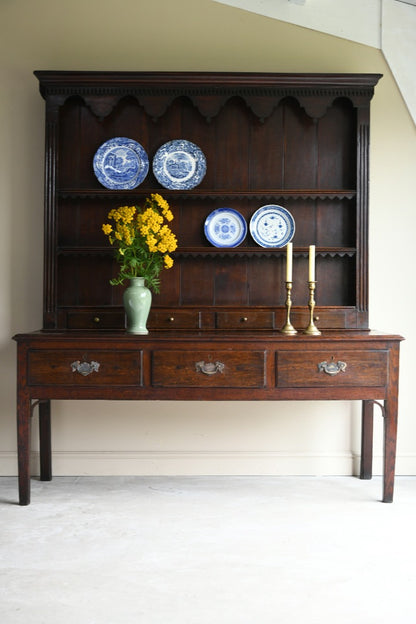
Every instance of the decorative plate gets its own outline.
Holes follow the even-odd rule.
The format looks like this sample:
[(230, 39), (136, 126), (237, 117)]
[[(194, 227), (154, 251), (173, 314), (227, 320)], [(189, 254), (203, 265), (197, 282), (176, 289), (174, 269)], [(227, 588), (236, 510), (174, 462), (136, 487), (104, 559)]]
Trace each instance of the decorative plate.
[(192, 142), (185, 140), (172, 140), (161, 146), (157, 151), (153, 159), (153, 171), (155, 176), (158, 181), (164, 188), (172, 190), (186, 190), (191, 189), (198, 185), (204, 177), (206, 172), (206, 159), (204, 154), (200, 148)]
[(293, 237), (295, 232), (295, 223), (293, 217), (289, 211), (282, 206), (274, 205), (265, 205), (257, 210), (253, 215), (250, 221), (250, 232), (253, 239), (262, 247), (282, 247), (289, 243)]
[(204, 228), (205, 235), (209, 242), (216, 247), (235, 247), (241, 244), (245, 238), (247, 233), (247, 224), (245, 220), (239, 212), (230, 208), (219, 208), (209, 214), (205, 221)]
[(102, 185), (109, 189), (116, 190), (123, 190), (136, 188), (145, 178), (149, 169), (149, 160), (146, 152), (142, 146), (137, 142), (131, 139), (123, 137), (115, 137), (102, 144), (94, 155), (93, 164), (94, 172), (97, 178)]

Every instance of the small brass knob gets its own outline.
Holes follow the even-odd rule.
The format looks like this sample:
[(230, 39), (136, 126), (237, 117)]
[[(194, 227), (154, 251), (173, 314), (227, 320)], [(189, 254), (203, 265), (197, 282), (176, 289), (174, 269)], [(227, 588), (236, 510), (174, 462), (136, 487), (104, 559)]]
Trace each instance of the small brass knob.
[(168, 318), (169, 323), (170, 322), (174, 322), (175, 320), (176, 319), (172, 316)]
[(93, 322), (98, 324), (99, 322), (100, 324), (100, 319), (101, 321), (100, 317), (97, 316), (93, 318)]
[(319, 316), (315, 316), (314, 319), (315, 321), (319, 321), (320, 319), (320, 317)]
[(248, 320), (248, 318), (246, 317), (242, 317), (241, 320), (241, 322), (247, 322)]

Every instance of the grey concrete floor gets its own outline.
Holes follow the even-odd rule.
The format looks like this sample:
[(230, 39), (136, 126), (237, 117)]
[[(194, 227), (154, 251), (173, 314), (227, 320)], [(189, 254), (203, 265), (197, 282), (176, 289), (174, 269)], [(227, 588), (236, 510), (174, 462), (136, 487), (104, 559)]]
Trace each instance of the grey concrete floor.
[(229, 477), (58, 477), (48, 483), (32, 480), (32, 504), (26, 508), (17, 506), (17, 479), (0, 477), (0, 623), (5, 624), (199, 624), (352, 624), (416, 623), (416, 478), (397, 477), (394, 504), (381, 504), (381, 480), (361, 481), (355, 478)]

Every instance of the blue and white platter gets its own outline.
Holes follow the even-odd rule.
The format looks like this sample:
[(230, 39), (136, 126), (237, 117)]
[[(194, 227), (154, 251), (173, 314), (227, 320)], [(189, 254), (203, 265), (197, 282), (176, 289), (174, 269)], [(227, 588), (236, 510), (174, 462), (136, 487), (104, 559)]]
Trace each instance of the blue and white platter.
[(216, 247), (235, 247), (241, 244), (247, 235), (247, 223), (241, 214), (237, 211), (231, 208), (219, 208), (209, 214), (205, 221), (204, 228), (204, 232), (207, 239), (210, 243)]
[(147, 154), (142, 145), (131, 139), (123, 137), (115, 137), (102, 144), (94, 155), (93, 163), (94, 173), (101, 184), (107, 188), (113, 190), (123, 190), (136, 188), (145, 178), (149, 169), (149, 160)]
[(250, 221), (250, 233), (255, 242), (261, 246), (267, 248), (279, 248), (284, 246), (292, 240), (295, 232), (295, 222), (293, 217), (289, 211), (281, 206), (272, 204), (263, 206), (254, 213)]
[(158, 149), (153, 159), (153, 171), (156, 178), (163, 187), (170, 190), (186, 190), (191, 189), (199, 185), (206, 173), (206, 159), (204, 154), (200, 148), (192, 142), (180, 139), (167, 142)]

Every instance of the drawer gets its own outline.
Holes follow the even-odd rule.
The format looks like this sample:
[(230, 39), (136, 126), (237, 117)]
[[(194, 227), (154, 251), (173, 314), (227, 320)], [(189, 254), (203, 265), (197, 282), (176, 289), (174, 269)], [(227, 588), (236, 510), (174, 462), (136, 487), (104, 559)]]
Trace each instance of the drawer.
[(88, 386), (119, 385), (123, 386), (142, 385), (142, 355), (140, 351), (121, 351), (97, 350), (86, 352), (73, 349), (69, 350), (62, 349), (58, 350), (31, 350), (28, 354), (28, 385), (65, 385)]
[(310, 351), (300, 353), (289, 351), (278, 351), (277, 356), (277, 387), (326, 387), (333, 386), (346, 387), (351, 386), (374, 387), (382, 387), (386, 385), (388, 380), (388, 351), (381, 350), (349, 351)]
[[(355, 310), (350, 308), (345, 309), (333, 307), (315, 307), (314, 320), (319, 330), (330, 329), (343, 329), (349, 327), (355, 327), (357, 322), (357, 316)], [(297, 307), (293, 307), (291, 311), (291, 324), (300, 332), (308, 326), (310, 318), (310, 314), (306, 306), (301, 308)], [(286, 311), (283, 307), (275, 310), (275, 326), (278, 330), (283, 326), (286, 320)]]
[(147, 325), (151, 329), (200, 329), (200, 316), (199, 311), (189, 310), (163, 310), (151, 309)]
[[(323, 308), (319, 309), (315, 309), (315, 313), (314, 320), (319, 329), (338, 328), (343, 328), (347, 326), (347, 318), (346, 311), (341, 309), (328, 309)], [(305, 308), (301, 310), (297, 309), (291, 311), (291, 321), (294, 327), (298, 329), (307, 328), (310, 319), (308, 310)]]
[(123, 329), (125, 326), (125, 317), (124, 312), (114, 311), (103, 311), (98, 310), (94, 311), (68, 312), (66, 316), (66, 328), (75, 330), (82, 329)]
[(243, 310), (239, 311), (232, 311), (216, 312), (216, 327), (219, 329), (273, 329), (274, 315), (272, 311), (257, 310)]
[(181, 350), (167, 351), (161, 350), (152, 352), (152, 386), (171, 387), (222, 387), (245, 388), (261, 388), (265, 386), (265, 371), (266, 351), (219, 351), (215, 350), (187, 351)]

